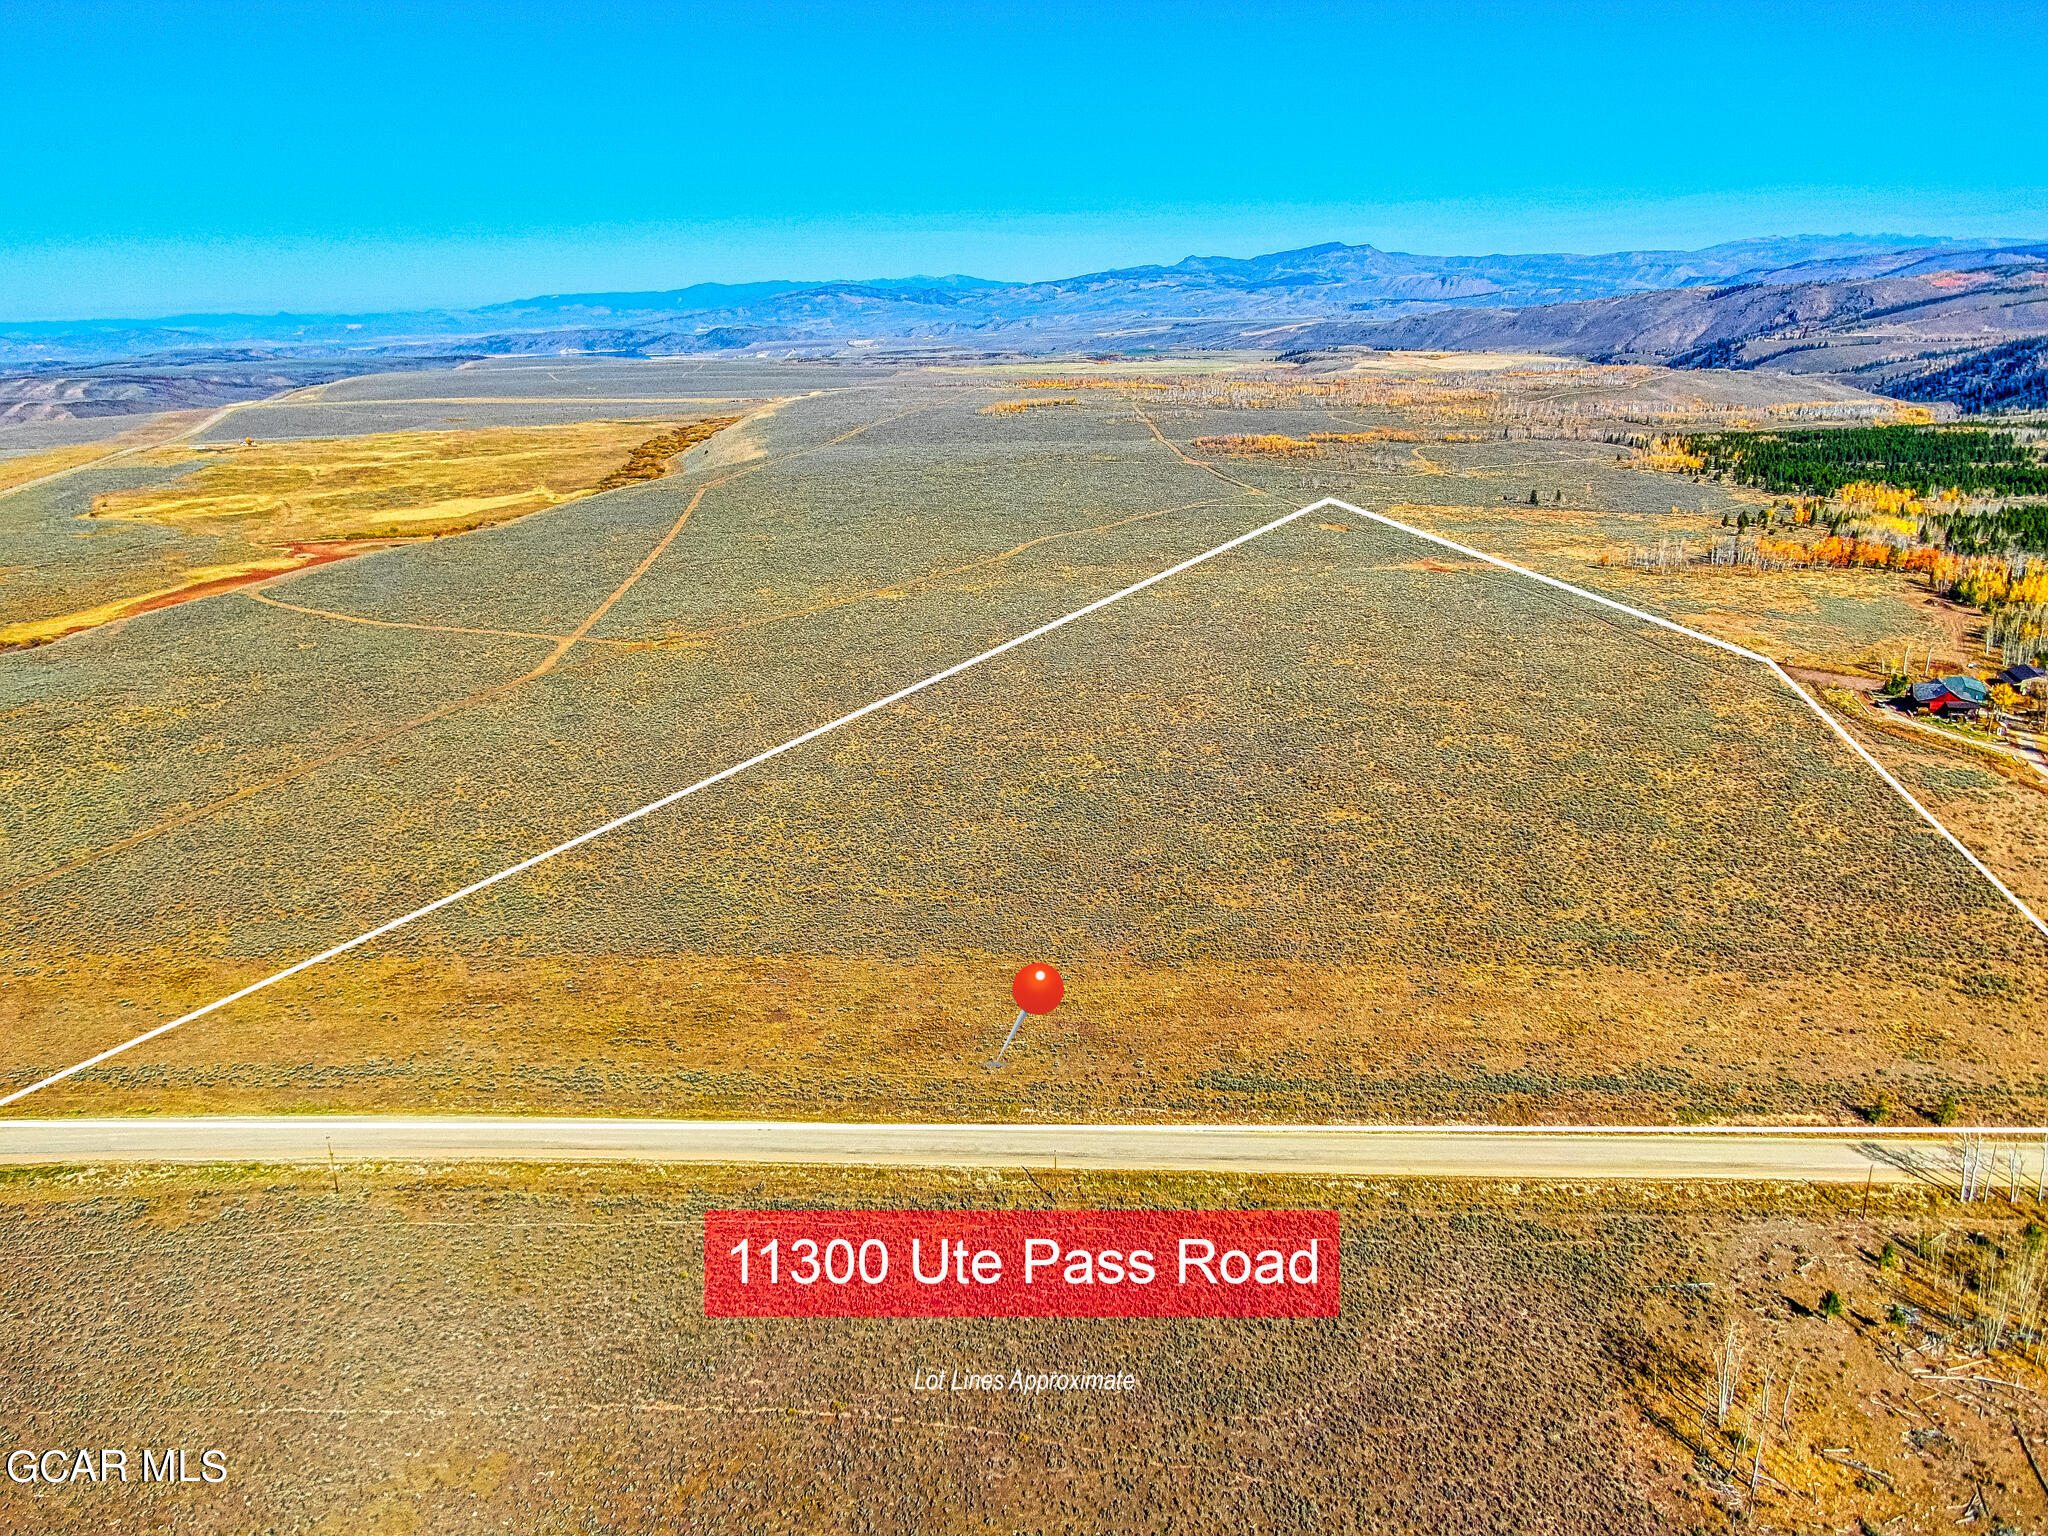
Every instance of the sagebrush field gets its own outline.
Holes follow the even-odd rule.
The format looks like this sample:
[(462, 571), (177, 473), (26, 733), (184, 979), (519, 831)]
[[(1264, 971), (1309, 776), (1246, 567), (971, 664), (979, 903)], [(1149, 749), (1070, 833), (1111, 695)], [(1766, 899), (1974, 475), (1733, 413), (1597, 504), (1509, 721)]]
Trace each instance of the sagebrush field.
[[(1964, 1514), (2020, 1530), (2048, 1510), (2023, 1448), (2048, 1436), (2037, 1347), (2038, 1288), (2014, 1290), (2013, 1275), (2039, 1272), (2034, 1204), (1961, 1206), (1925, 1187), (1882, 1188), (1865, 1207), (1851, 1191), (1696, 1185), (1575, 1187), (1212, 1177), (685, 1168), (360, 1168), (39, 1171), (0, 1180), (0, 1260), (15, 1279), (0, 1327), (0, 1420), (14, 1445), (219, 1447), (230, 1473), (225, 1485), (13, 1488), (43, 1531), (103, 1529), (111, 1502), (157, 1529), (642, 1531), (1407, 1529), (1436, 1532), (1938, 1529)], [(1342, 1316), (1288, 1321), (726, 1321), (701, 1316), (703, 1212), (732, 1206), (1036, 1208), (1063, 1206), (1335, 1208), (1344, 1224)], [(1129, 1393), (913, 1392), (914, 1370), (1130, 1371)]]
[[(2005, 1121), (2040, 1119), (2046, 1092), (2026, 1022), (2041, 1006), (2039, 938), (1763, 669), (1335, 512), (1316, 515), (46, 1094), (45, 1111), (393, 1107), (910, 1117), (1845, 1119), (1877, 1103)], [(1673, 400), (1661, 370), (1078, 375), (996, 370), (875, 372), (778, 391), (760, 364), (691, 388), (783, 397), (654, 481), (74, 638), (0, 663), (20, 747), (9, 766), (7, 1079), (23, 1083), (1331, 492), (1725, 632), (1700, 589), (1596, 563), (1617, 538), (1736, 505), (1743, 492), (1662, 475), (1607, 439), (1623, 426), (1749, 423), (1882, 408), (1837, 400), (1771, 403), (1748, 375), (1736, 401)], [(1793, 624), (1828, 655), (1932, 627), (1907, 592), (1852, 571), (1845, 589), (1722, 588), (1750, 640), (1782, 653)], [(1069, 970), (1069, 1006), (1027, 1032), (1002, 1075), (980, 1067), (1005, 1025), (1006, 968), (1037, 955)], [(630, 369), (607, 363), (588, 377), (610, 399)], [(1280, 437), (1314, 452), (1205, 449)], [(1075, 405), (990, 412), (1041, 396)]]

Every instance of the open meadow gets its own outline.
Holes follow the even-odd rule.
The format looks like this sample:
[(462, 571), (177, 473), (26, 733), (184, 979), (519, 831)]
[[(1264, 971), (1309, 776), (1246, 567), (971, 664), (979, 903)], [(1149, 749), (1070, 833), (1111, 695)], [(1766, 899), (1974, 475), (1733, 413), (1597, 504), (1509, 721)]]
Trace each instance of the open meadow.
[[(11, 1487), (39, 1531), (164, 1530), (874, 1531), (1303, 1529), (1594, 1533), (1781, 1529), (2028, 1529), (2048, 1508), (2027, 1456), (2043, 1454), (2036, 1204), (1960, 1203), (1925, 1184), (1860, 1191), (1753, 1185), (1542, 1185), (1055, 1173), (683, 1168), (343, 1166), (14, 1170), (0, 1184), (0, 1260), (14, 1280), (0, 1323), (0, 1427), (21, 1447), (180, 1446), (220, 1450), (227, 1481), (165, 1486), (131, 1482)], [(703, 1317), (703, 1213), (728, 1207), (1041, 1209), (1316, 1207), (1342, 1218), (1342, 1315), (1301, 1320), (722, 1320)], [(1129, 1391), (953, 1391), (954, 1373), (1130, 1372)], [(938, 1372), (944, 1390), (914, 1390), (917, 1372)]]
[[(2039, 1122), (2048, 1093), (2027, 1022), (2043, 1005), (2040, 937), (1762, 668), (1327, 508), (549, 864), (38, 1095), (34, 1112), (402, 1108), (900, 1118), (1839, 1120), (1871, 1111)], [(21, 1085), (1313, 501), (1334, 494), (1670, 614), (1774, 652), (1846, 662), (1940, 627), (1897, 579), (1713, 589), (1598, 564), (1599, 552), (1746, 504), (1747, 490), (1660, 474), (1610, 438), (1639, 427), (1883, 410), (1868, 398), (1770, 402), (1746, 374), (1737, 400), (1670, 399), (1662, 370), (1166, 373), (798, 368), (692, 364), (704, 397), (769, 399), (652, 478), (453, 537), (411, 542), (0, 657), (11, 748), (3, 877), (9, 944), (0, 1079)], [(517, 406), (685, 389), (675, 365), (555, 364), (324, 385), (334, 411), (500, 391)], [(1005, 1027), (1008, 970), (1039, 955), (1068, 971), (1068, 1006), (1026, 1030), (1001, 1074), (981, 1067)], [(279, 420), (283, 405), (247, 408), (216, 430)]]

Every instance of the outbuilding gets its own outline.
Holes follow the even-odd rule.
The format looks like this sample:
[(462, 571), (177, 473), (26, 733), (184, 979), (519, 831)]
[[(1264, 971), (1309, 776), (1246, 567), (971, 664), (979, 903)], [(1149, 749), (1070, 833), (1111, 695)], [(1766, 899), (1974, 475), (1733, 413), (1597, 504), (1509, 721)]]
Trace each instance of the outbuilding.
[(2008, 667), (1993, 678), (1993, 682), (2004, 684), (2018, 690), (2025, 690), (2028, 685), (2048, 677), (2048, 670), (2030, 663), (2021, 662)]

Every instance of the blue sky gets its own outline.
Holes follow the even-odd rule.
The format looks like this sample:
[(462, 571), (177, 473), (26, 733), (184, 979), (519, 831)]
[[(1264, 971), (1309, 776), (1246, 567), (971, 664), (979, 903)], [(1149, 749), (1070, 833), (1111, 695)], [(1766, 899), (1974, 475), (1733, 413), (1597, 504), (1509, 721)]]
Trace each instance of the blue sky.
[(1246, 255), (1334, 238), (1431, 253), (1693, 246), (1745, 235), (1857, 231), (2048, 237), (2048, 168), (2027, 105), (2048, 68), (2048, 8), (2028, 0), (1926, 4), (1245, 5), (1032, 5), (524, 4), (221, 4), (0, 0), (0, 88), (14, 132), (0, 171), (0, 319), (406, 307), (695, 282), (952, 272), (1031, 279), (1200, 253)]

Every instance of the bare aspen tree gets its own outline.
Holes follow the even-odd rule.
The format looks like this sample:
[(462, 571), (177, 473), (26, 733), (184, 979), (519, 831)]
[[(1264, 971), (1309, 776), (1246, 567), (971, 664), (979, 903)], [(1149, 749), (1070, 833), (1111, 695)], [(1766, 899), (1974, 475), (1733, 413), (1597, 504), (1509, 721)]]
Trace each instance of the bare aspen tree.
[(1948, 1270), (1947, 1259), (1948, 1233), (1945, 1228), (1935, 1232), (1924, 1244), (1923, 1253), (1932, 1271), (1932, 1287), (1945, 1312), (1949, 1311), (1946, 1299), (1948, 1284)]
[(2007, 1309), (2011, 1291), (2010, 1280), (2005, 1267), (2001, 1265), (1995, 1250), (1985, 1258), (1980, 1283), (1980, 1325), (1985, 1353), (1995, 1353), (2002, 1340), (2008, 1318)]
[(1960, 1138), (1961, 1178), (1959, 1197), (1962, 1202), (1969, 1203), (1977, 1199), (1981, 1191), (1985, 1153), (1984, 1140), (1981, 1134), (1970, 1133)]
[(1739, 1373), (1741, 1351), (1735, 1321), (1730, 1318), (1721, 1351), (1716, 1361), (1716, 1384), (1717, 1428), (1725, 1430), (1727, 1417), (1735, 1394)]
[(2043, 1277), (2041, 1251), (2035, 1248), (2028, 1248), (2011, 1265), (2011, 1294), (2008, 1300), (2008, 1315), (2013, 1325), (2034, 1336), (2037, 1354), (2039, 1337), (2037, 1319), (2040, 1308)]
[(2017, 1325), (2032, 1331), (2039, 1306), (2042, 1282), (2041, 1255), (2038, 1250), (2030, 1249), (2006, 1260), (1995, 1270), (1985, 1288), (1987, 1348), (1995, 1349), (2010, 1329)]
[(1749, 1489), (1749, 1503), (1754, 1505), (1761, 1474), (1761, 1464), (1769, 1427), (1772, 1378), (1768, 1369), (1765, 1374), (1760, 1394), (1761, 1412), (1755, 1427), (1752, 1468)]

